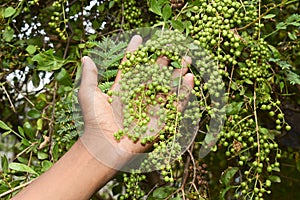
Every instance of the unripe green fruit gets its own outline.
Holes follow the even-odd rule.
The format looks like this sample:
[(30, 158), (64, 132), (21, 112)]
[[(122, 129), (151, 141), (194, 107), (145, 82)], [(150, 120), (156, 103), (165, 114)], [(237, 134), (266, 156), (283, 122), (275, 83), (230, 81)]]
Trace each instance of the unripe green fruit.
[(289, 125), (285, 126), (286, 131), (289, 131), (293, 128)]

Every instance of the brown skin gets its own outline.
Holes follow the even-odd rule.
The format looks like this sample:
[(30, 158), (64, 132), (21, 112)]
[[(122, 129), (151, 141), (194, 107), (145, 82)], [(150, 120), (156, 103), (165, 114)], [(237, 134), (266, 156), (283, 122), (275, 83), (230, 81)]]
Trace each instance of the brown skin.
[[(36, 179), (28, 186), (16, 195), (12, 200), (78, 200), (89, 199), (94, 193), (114, 176), (117, 170), (109, 167), (97, 159), (93, 152), (89, 151), (87, 146), (83, 143), (84, 139), (92, 134), (101, 134), (95, 146), (99, 146), (100, 152), (102, 141), (108, 141), (112, 144), (109, 148), (105, 149), (105, 154), (109, 155), (113, 155), (110, 162), (118, 166), (122, 166), (126, 164), (135, 153), (143, 152), (149, 147), (138, 143), (133, 143), (128, 137), (123, 137), (120, 141), (116, 141), (113, 134), (118, 128), (113, 116), (112, 107), (108, 101), (108, 96), (102, 92), (97, 86), (97, 69), (93, 61), (88, 57), (82, 57), (83, 66), (82, 77), (79, 94), (79, 101), (83, 112), (85, 127), (83, 137), (77, 141), (67, 153), (46, 172)], [(173, 75), (184, 74), (182, 83), (191, 88), (193, 87), (193, 75), (186, 74), (186, 70), (180, 71), (176, 70)], [(142, 41), (141, 36), (134, 36), (127, 47), (127, 52), (131, 52), (135, 51)], [(168, 66), (168, 60), (161, 56), (156, 62), (163, 66)], [(114, 90), (121, 77), (120, 71), (117, 76), (112, 90)], [(123, 156), (117, 153), (121, 150), (128, 152), (127, 156)], [(191, 62), (184, 59), (183, 64)]]

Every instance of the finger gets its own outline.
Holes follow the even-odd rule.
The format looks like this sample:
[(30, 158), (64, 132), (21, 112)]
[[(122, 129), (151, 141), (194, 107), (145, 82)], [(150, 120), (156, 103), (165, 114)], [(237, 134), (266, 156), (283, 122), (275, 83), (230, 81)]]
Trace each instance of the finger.
[(161, 67), (168, 66), (170, 61), (166, 56), (161, 56), (157, 58), (156, 63)]
[[(126, 55), (129, 52), (133, 52), (137, 50), (140, 45), (141, 45), (143, 40), (141, 36), (139, 35), (134, 35), (131, 39), (126, 49), (126, 50), (125, 54), (121, 62), (125, 62), (127, 60)], [(111, 86), (111, 90), (115, 89), (116, 85), (117, 85), (121, 78), (121, 70), (118, 70), (118, 72), (116, 76), (115, 81), (112, 87)]]
[(181, 61), (182, 68), (178, 69), (175, 69), (172, 74), (172, 79), (174, 80), (176, 78), (181, 77), (185, 74), (187, 73), (188, 69), (188, 64), (189, 66), (192, 62), (191, 58), (188, 56), (184, 56)]
[(191, 92), (194, 86), (194, 78), (193, 74), (189, 73), (188, 73), (183, 77), (182, 84), (181, 86), (180, 86), (178, 94), (179, 100), (177, 109), (181, 112), (184, 110), (187, 105), (188, 102), (191, 94)]
[(131, 53), (137, 50), (140, 45), (141, 45), (143, 40), (141, 36), (139, 35), (134, 35), (131, 39), (126, 49), (126, 52), (123, 58), (122, 62), (127, 60), (126, 55), (126, 53), (132, 52)]
[(96, 86), (97, 88), (98, 82), (98, 72), (97, 68), (95, 64), (90, 57), (86, 56), (85, 55), (82, 59), (82, 71), (80, 85), (81, 92), (87, 93), (86, 92), (85, 90), (95, 89)]
[(79, 101), (81, 105), (87, 105), (91, 104), (92, 98), (93, 100), (92, 95), (94, 95), (95, 90), (98, 89), (98, 72), (97, 68), (95, 64), (90, 57), (86, 56), (85, 55), (82, 59), (82, 71), (80, 84), (80, 88), (78, 94)]
[(181, 64), (182, 68), (173, 70), (172, 76), (171, 79), (171, 88), (172, 88), (171, 92), (174, 93), (178, 93), (179, 89), (178, 86), (180, 86), (182, 82), (182, 77), (187, 73), (188, 69), (188, 64), (189, 66), (192, 62), (192, 59), (188, 56), (184, 56), (181, 61)]

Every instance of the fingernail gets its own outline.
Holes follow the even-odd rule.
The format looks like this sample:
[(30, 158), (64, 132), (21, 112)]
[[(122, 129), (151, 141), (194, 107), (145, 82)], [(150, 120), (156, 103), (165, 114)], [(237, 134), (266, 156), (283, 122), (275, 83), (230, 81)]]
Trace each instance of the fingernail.
[(137, 50), (138, 46), (142, 43), (142, 37), (139, 35), (134, 35), (131, 39), (127, 47), (127, 52), (132, 52), (136, 50)]

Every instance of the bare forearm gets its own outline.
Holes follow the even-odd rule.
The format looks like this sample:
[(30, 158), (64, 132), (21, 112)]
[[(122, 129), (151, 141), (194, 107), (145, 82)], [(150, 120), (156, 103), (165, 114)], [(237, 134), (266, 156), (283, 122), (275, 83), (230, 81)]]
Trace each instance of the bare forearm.
[(41, 200), (39, 199), (48, 200), (56, 200), (60, 199), (67, 200), (81, 200), (88, 199), (99, 187), (103, 186), (106, 182), (112, 178), (116, 171), (106, 166), (94, 158), (86, 149), (79, 139), (73, 146), (53, 167), (43, 174), (26, 188), (13, 198), (13, 200)]

